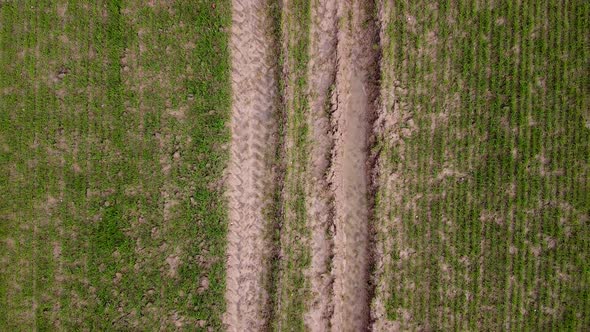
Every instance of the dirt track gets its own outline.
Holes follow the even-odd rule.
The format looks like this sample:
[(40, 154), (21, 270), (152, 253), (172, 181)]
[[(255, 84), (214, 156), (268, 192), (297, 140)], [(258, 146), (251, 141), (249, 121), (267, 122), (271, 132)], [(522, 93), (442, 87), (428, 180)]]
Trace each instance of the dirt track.
[(338, 17), (343, 23), (338, 33), (338, 71), (336, 79), (337, 106), (333, 119), (336, 129), (333, 162), (333, 187), (335, 199), (334, 280), (334, 315), (332, 319), (332, 326), (334, 331), (360, 331), (368, 328), (369, 307), (369, 210), (370, 170), (367, 163), (371, 129), (371, 122), (375, 104), (376, 93), (374, 85), (376, 53), (373, 48), (375, 30), (370, 17), (371, 8), (362, 1), (340, 1), (338, 11)]
[[(312, 331), (359, 331), (368, 329), (370, 318), (370, 251), (371, 185), (369, 155), (377, 94), (377, 31), (371, 14), (374, 9), (363, 1), (311, 1), (309, 24), (309, 60), (307, 72), (309, 110), (306, 114), (309, 131), (310, 152), (303, 176), (306, 182), (306, 227), (311, 237), (299, 243), (308, 243), (311, 261), (306, 271), (302, 271), (310, 294), (302, 312), (305, 328)], [(276, 68), (272, 66), (273, 38), (267, 35), (271, 18), (263, 9), (266, 1), (234, 1), (231, 49), (233, 101), (232, 113), (232, 144), (228, 188), (230, 218), (227, 269), (227, 311), (225, 321), (230, 331), (263, 330), (273, 323), (266, 320), (274, 310), (281, 316), (281, 303), (272, 304), (265, 283), (269, 279), (270, 259), (274, 244), (267, 235), (273, 226), (263, 213), (269, 206), (275, 178), (273, 162), (268, 157), (276, 148), (278, 143), (274, 136), (281, 120), (274, 116), (282, 106), (277, 95)], [(284, 233), (281, 241), (286, 245), (299, 234)], [(283, 53), (289, 54), (289, 43), (282, 42)], [(292, 89), (287, 89), (285, 100), (291, 100)], [(282, 200), (291, 200), (290, 193), (284, 191)], [(284, 76), (288, 76), (291, 68), (283, 67)]]
[(260, 331), (267, 325), (266, 308), (268, 297), (266, 286), (268, 275), (271, 251), (271, 240), (268, 233), (269, 228), (268, 207), (272, 203), (271, 198), (274, 182), (272, 159), (276, 143), (277, 122), (275, 118), (278, 90), (272, 52), (273, 44), (270, 34), (271, 26), (270, 18), (265, 12), (268, 5), (266, 0), (233, 1), (231, 42), (232, 64), (232, 88), (233, 92), (231, 126), (232, 140), (227, 189), (229, 210), (229, 227), (228, 231), (226, 305), (225, 323), (229, 331)]

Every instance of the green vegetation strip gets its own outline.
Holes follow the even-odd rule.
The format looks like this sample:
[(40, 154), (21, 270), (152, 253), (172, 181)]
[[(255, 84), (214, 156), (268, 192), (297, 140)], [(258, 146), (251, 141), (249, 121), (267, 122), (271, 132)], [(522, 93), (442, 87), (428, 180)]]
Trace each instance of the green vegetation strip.
[(283, 63), (286, 73), (284, 90), (285, 96), (286, 117), (285, 184), (283, 190), (283, 210), (284, 222), (282, 227), (281, 244), (282, 259), (280, 264), (278, 310), (276, 317), (275, 328), (282, 331), (305, 331), (304, 318), (306, 302), (309, 298), (309, 283), (304, 273), (311, 263), (310, 242), (310, 234), (306, 218), (306, 173), (309, 151), (309, 141), (308, 126), (309, 106), (307, 92), (307, 67), (309, 59), (310, 0), (295, 0), (286, 2), (282, 18), (282, 27), (284, 42)]
[(223, 306), (226, 219), (220, 180), (227, 156), (228, 131), (226, 127), (230, 103), (227, 33), (230, 23), (230, 8), (228, 0), (215, 3), (182, 1), (151, 6), (134, 1), (101, 1), (89, 4), (83, 1), (47, 1), (3, 2), (0, 6), (1, 33), (0, 104), (0, 185), (5, 193), (0, 203), (0, 255), (3, 267), (0, 273), (0, 330), (96, 330), (169, 329), (180, 326), (220, 330)]
[(390, 44), (385, 47), (384, 58), (393, 68), (384, 75), (384, 82), (396, 91), (396, 111), (411, 115), (404, 123), (407, 131), (403, 138), (405, 149), (385, 149), (382, 155), (389, 168), (405, 181), (399, 193), (385, 193), (401, 196), (399, 203), (378, 204), (378, 214), (401, 218), (401, 227), (391, 226), (389, 236), (397, 239), (389, 253), (393, 261), (384, 278), (390, 287), (386, 306), (389, 319), (400, 321), (405, 328), (477, 330), (481, 329), (580, 330), (589, 325), (590, 296), (590, 274), (586, 263), (590, 259), (589, 194), (590, 131), (585, 125), (584, 113), (588, 108), (587, 92), (582, 88), (589, 85), (587, 38), (590, 8), (587, 2), (523, 1), (518, 3), (464, 2), (443, 1), (438, 6), (426, 1), (396, 1), (386, 30)]

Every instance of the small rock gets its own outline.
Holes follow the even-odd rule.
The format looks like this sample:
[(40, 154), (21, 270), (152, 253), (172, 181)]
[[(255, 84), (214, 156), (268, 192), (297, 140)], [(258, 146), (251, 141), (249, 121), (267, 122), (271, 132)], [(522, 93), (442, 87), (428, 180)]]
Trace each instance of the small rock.
[(200, 285), (200, 286), (204, 288), (206, 291), (209, 287), (209, 281), (207, 277), (205, 277), (201, 280)]

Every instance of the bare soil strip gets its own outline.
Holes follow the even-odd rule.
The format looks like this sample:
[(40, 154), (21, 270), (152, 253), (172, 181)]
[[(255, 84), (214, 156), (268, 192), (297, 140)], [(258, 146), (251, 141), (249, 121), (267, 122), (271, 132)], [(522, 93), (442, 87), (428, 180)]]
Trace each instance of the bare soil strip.
[(272, 241), (269, 233), (271, 226), (269, 212), (271, 207), (274, 182), (273, 157), (277, 140), (276, 102), (278, 96), (273, 39), (269, 31), (272, 31), (272, 19), (267, 11), (270, 2), (263, 0), (234, 0), (232, 11), (231, 51), (232, 69), (231, 73), (233, 95), (231, 125), (232, 137), (227, 186), (229, 215), (227, 258), (226, 312), (225, 321), (228, 331), (259, 331), (264, 329), (267, 324), (266, 306), (269, 301), (266, 286), (270, 264)]
[(339, 1), (338, 18), (340, 25), (337, 50), (338, 72), (336, 78), (337, 107), (333, 116), (335, 146), (333, 152), (333, 174), (332, 187), (335, 197), (335, 223), (333, 275), (334, 279), (334, 313), (332, 319), (332, 330), (337, 331), (361, 331), (368, 329), (369, 319), (369, 228), (370, 204), (369, 200), (370, 182), (370, 171), (368, 161), (372, 119), (377, 91), (375, 86), (376, 70), (376, 52), (373, 45), (376, 40), (376, 32), (374, 24), (370, 16), (373, 9), (364, 1), (350, 1)]
[(305, 323), (310, 331), (326, 331), (330, 329), (330, 321), (333, 311), (332, 295), (333, 279), (331, 275), (331, 258), (333, 250), (333, 203), (334, 197), (327, 177), (330, 167), (330, 157), (333, 146), (332, 130), (330, 121), (331, 101), (331, 88), (334, 83), (336, 74), (337, 20), (337, 1), (333, 0), (312, 1), (310, 33), (310, 60), (308, 68), (309, 99), (310, 109), (308, 123), (310, 130), (310, 157), (308, 171), (308, 184), (307, 217), (311, 234), (311, 266), (305, 274), (309, 276), (311, 288), (311, 295), (305, 316)]

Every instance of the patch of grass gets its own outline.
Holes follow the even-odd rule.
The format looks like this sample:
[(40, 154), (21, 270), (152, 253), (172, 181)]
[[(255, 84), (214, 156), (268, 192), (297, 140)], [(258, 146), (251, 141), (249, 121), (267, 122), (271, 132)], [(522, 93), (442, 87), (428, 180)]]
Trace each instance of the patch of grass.
[[(278, 325), (278, 317), (280, 313), (280, 292), (279, 285), (281, 264), (281, 230), (283, 226), (284, 215), (282, 195), (284, 188), (285, 164), (285, 136), (286, 126), (285, 115), (286, 109), (284, 100), (285, 80), (281, 72), (277, 70), (275, 78), (278, 85), (278, 96), (276, 102), (277, 110), (274, 116), (276, 117), (278, 126), (277, 131), (278, 136), (274, 153), (273, 164), (276, 170), (276, 177), (278, 185), (275, 186), (268, 209), (267, 215), (272, 224), (269, 235), (273, 248), (267, 286), (269, 301), (267, 308), (269, 308), (267, 329), (272, 330), (276, 330)], [(268, 5), (267, 12), (271, 20), (271, 28), (268, 32), (275, 47), (274, 54), (278, 55), (275, 63), (273, 64), (280, 68), (284, 62), (285, 56), (285, 51), (281, 46), (280, 42), (282, 37), (282, 3), (278, 2), (273, 2)]]
[(76, 1), (27, 1), (21, 4), (3, 2), (0, 12), (2, 45), (0, 139), (2, 145), (0, 185), (7, 194), (0, 206), (2, 259), (9, 263), (0, 275), (0, 329), (17, 330), (148, 329), (172, 329), (179, 325), (220, 330), (223, 310), (226, 218), (220, 178), (228, 155), (225, 146), (230, 137), (225, 124), (228, 118), (230, 102), (228, 36), (226, 32), (230, 24), (230, 1), (217, 1), (214, 9), (209, 2), (178, 1), (171, 4), (158, 3), (153, 8), (139, 2), (105, 1), (90, 4)]
[(286, 137), (285, 164), (285, 184), (283, 190), (283, 222), (281, 238), (281, 246), (282, 260), (280, 264), (279, 283), (280, 291), (275, 329), (283, 331), (305, 331), (304, 316), (309, 289), (304, 272), (309, 267), (311, 260), (308, 244), (310, 237), (306, 213), (306, 172), (309, 151), (308, 140), (308, 122), (309, 105), (307, 93), (307, 67), (309, 60), (310, 0), (288, 2), (282, 12), (289, 14), (282, 16), (283, 39), (286, 40), (283, 64), (286, 74), (284, 91), (285, 95)]
[[(379, 213), (389, 226), (388, 235), (396, 239), (389, 253), (392, 263), (384, 278), (390, 289), (386, 305), (389, 318), (409, 328), (419, 326), (436, 329), (502, 329), (520, 327), (531, 329), (579, 329), (587, 325), (589, 280), (582, 260), (588, 258), (588, 180), (590, 149), (588, 128), (584, 127), (583, 113), (587, 107), (587, 95), (579, 89), (588, 84), (584, 29), (588, 29), (588, 5), (580, 2), (567, 3), (527, 1), (500, 5), (444, 2), (437, 6), (424, 2), (395, 2), (387, 32), (390, 43), (383, 54), (391, 69), (385, 75), (384, 82), (391, 82), (396, 93), (397, 116), (411, 118), (410, 132), (402, 136), (402, 142), (385, 142), (382, 156), (386, 169), (405, 180), (396, 187), (400, 200), (386, 200), (378, 205)], [(403, 129), (400, 125), (388, 130), (399, 133)], [(412, 317), (411, 321), (404, 321), (404, 313)], [(401, 225), (392, 221), (400, 217)]]

